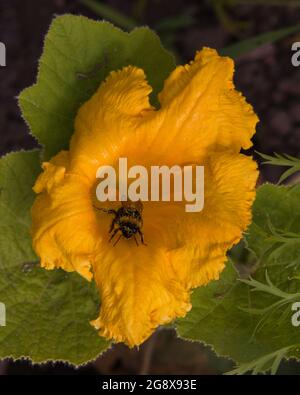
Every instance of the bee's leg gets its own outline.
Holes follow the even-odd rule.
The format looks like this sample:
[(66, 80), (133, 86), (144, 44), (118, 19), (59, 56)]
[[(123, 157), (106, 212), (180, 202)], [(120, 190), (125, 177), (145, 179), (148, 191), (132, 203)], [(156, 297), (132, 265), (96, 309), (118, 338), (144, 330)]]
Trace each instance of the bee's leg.
[(116, 215), (117, 213), (117, 211), (113, 209), (99, 209), (109, 214), (113, 214)]
[(117, 219), (113, 219), (113, 221), (112, 221), (110, 226), (109, 233), (111, 233), (114, 229), (115, 224), (116, 220)]
[(106, 212), (108, 214), (112, 214), (116, 215), (117, 213), (117, 211), (113, 209), (108, 209), (96, 207), (97, 206), (93, 205), (94, 208), (100, 211)]
[(116, 228), (112, 234), (109, 240), (110, 243), (111, 241), (120, 229), (118, 228)]
[(137, 246), (139, 246), (138, 242), (135, 235), (134, 234), (134, 239), (136, 243)]
[(121, 233), (117, 240), (113, 245), (113, 247), (118, 243), (122, 236), (122, 235)]
[(138, 232), (140, 236), (141, 239), (141, 243), (146, 246), (148, 245), (144, 242), (144, 236), (141, 230), (139, 228)]

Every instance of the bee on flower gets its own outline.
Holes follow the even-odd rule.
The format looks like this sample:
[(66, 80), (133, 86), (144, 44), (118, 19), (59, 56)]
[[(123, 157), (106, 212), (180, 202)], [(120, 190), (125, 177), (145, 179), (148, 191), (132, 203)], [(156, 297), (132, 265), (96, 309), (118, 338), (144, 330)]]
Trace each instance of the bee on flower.
[[(48, 162), (43, 164), (43, 171), (33, 187), (37, 195), (32, 210), (32, 230), (33, 246), (45, 269), (61, 268), (66, 271), (75, 271), (88, 280), (95, 280), (102, 300), (99, 315), (92, 323), (102, 337), (133, 346), (143, 343), (156, 328), (186, 314), (191, 309), (190, 298), (191, 290), (218, 278), (225, 265), (227, 251), (240, 240), (251, 220), (251, 207), (255, 197), (255, 186), (258, 175), (256, 163), (250, 157), (240, 153), (241, 149), (249, 149), (258, 119), (252, 108), (235, 88), (233, 82), (234, 63), (229, 57), (220, 57), (214, 49), (205, 48), (196, 53), (195, 60), (184, 66), (178, 66), (167, 79), (159, 96), (160, 108), (154, 108), (149, 101), (151, 90), (143, 70), (133, 66), (128, 66), (118, 71), (112, 71), (96, 92), (78, 111), (69, 150), (60, 152)], [(121, 201), (101, 203), (96, 199), (97, 169), (101, 166), (110, 165), (116, 168), (119, 158), (127, 158), (130, 166), (141, 165), (148, 169), (155, 165), (204, 166), (204, 178), (205, 190), (203, 211), (188, 213), (184, 208), (185, 202), (144, 201), (139, 210), (123, 206)], [(116, 245), (109, 241), (111, 234), (121, 236)], [(142, 245), (136, 246), (135, 238), (138, 234)]]

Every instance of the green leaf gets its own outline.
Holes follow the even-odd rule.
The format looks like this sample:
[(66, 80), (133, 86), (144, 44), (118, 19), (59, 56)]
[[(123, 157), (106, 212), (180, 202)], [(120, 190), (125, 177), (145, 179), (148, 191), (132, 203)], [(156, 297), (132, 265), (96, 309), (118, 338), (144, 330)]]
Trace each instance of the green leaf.
[(129, 33), (123, 32), (107, 22), (97, 22), (81, 16), (66, 15), (55, 18), (46, 37), (43, 54), (40, 60), (37, 83), (20, 94), (19, 102), (24, 118), (28, 123), (32, 133), (44, 147), (45, 158), (48, 159), (63, 149), (68, 149), (70, 138), (73, 133), (74, 120), (79, 107), (92, 96), (100, 84), (112, 70), (117, 70), (129, 64), (141, 67), (145, 72), (148, 80), (153, 89), (151, 100), (155, 105), (157, 93), (162, 89), (164, 80), (175, 66), (173, 57), (163, 48), (157, 35), (146, 27), (136, 29)]
[(284, 38), (292, 34), (300, 31), (300, 25), (297, 25), (269, 32), (247, 39), (224, 48), (219, 51), (221, 55), (236, 58), (240, 56), (250, 52), (255, 49), (265, 44), (272, 43)]
[(219, 281), (210, 282), (207, 286), (196, 289), (192, 296), (192, 309), (185, 318), (178, 320), (177, 325), (178, 334), (185, 338), (204, 342), (213, 346), (217, 353), (224, 356), (228, 356), (236, 361), (239, 366), (233, 373), (244, 373), (250, 370), (256, 373), (268, 370), (275, 373), (283, 356), (300, 358), (300, 329), (292, 325), (291, 318), (294, 313), (291, 308), (293, 302), (300, 301), (299, 283), (300, 273), (300, 186), (288, 187), (269, 185), (264, 185), (258, 189), (257, 197), (253, 209), (253, 222), (248, 231), (246, 237), (248, 248), (256, 255), (256, 262), (254, 267), (242, 267), (241, 273), (253, 273), (247, 280), (241, 280), (238, 272), (230, 262), (222, 274)]
[(263, 154), (258, 152), (258, 154), (266, 161), (262, 164), (266, 164), (278, 166), (282, 166), (291, 167), (283, 173), (280, 178), (278, 182), (279, 184), (286, 180), (288, 178), (293, 175), (297, 172), (300, 171), (300, 159), (286, 154), (281, 155), (274, 152), (274, 156), (266, 155), (268, 154)]
[(0, 160), (0, 266), (0, 302), (6, 305), (6, 326), (0, 326), (0, 358), (9, 357), (18, 358), (27, 357), (36, 362), (40, 362), (48, 360), (63, 360), (78, 365), (93, 359), (108, 347), (108, 343), (98, 336), (97, 332), (88, 322), (97, 317), (99, 302), (98, 295), (94, 284), (90, 284), (76, 273), (67, 273), (61, 270), (47, 271), (39, 267), (37, 258), (32, 249), (29, 231), (30, 223), (30, 210), (34, 197), (32, 186), (40, 170), (39, 163), (39, 151), (11, 153)]
[[(261, 261), (260, 267), (264, 268), (266, 267), (277, 268), (285, 273), (283, 281), (287, 280), (292, 275), (297, 273), (300, 268), (300, 185), (296, 185), (292, 187), (276, 186), (267, 184), (260, 188), (254, 207), (254, 221), (246, 238), (249, 247)], [(294, 284), (295, 290), (298, 287)]]

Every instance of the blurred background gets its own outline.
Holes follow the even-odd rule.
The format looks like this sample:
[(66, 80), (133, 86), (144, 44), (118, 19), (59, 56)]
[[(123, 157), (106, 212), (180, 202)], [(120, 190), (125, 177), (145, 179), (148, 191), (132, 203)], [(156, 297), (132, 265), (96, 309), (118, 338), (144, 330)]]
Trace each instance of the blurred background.
[[(0, 41), (6, 45), (7, 52), (6, 67), (0, 67), (0, 155), (11, 151), (36, 147), (38, 143), (28, 134), (28, 129), (21, 117), (16, 98), (22, 89), (34, 83), (44, 38), (54, 15), (67, 13), (80, 14), (96, 19), (105, 19), (128, 31), (136, 26), (148, 25), (158, 33), (165, 47), (175, 54), (177, 63), (184, 63), (192, 59), (196, 50), (205, 45), (218, 49), (255, 35), (300, 23), (300, 0), (121, 0), (0, 0)], [(300, 69), (291, 65), (291, 44), (300, 40), (300, 24), (299, 33), (272, 44), (267, 44), (237, 59), (235, 79), (236, 86), (253, 106), (260, 119), (255, 141), (255, 150), (265, 153), (278, 152), (300, 157)], [(233, 363), (223, 358), (217, 358), (209, 348), (202, 345), (177, 339), (173, 330), (158, 330), (141, 348), (130, 350), (124, 345), (115, 345), (96, 361), (78, 369), (59, 363), (34, 366), (25, 361), (0, 361), (0, 374), (220, 374), (233, 368)], [(282, 171), (279, 167), (261, 166), (261, 181), (276, 182)], [(300, 365), (293, 362), (285, 362), (279, 370), (279, 374), (300, 374)]]

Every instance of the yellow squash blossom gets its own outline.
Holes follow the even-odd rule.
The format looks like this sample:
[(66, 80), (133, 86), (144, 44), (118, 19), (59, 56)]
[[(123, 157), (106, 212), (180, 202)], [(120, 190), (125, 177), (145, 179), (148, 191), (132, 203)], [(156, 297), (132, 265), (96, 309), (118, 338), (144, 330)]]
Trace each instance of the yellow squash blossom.
[[(131, 66), (112, 72), (98, 90), (78, 111), (69, 151), (62, 151), (43, 166), (43, 172), (38, 178), (34, 187), (37, 196), (32, 209), (32, 230), (33, 246), (45, 269), (61, 268), (67, 271), (76, 271), (89, 281), (95, 278), (101, 298), (100, 315), (92, 323), (101, 336), (133, 346), (141, 344), (160, 325), (184, 316), (190, 309), (190, 291), (217, 278), (225, 265), (227, 250), (240, 240), (251, 219), (251, 208), (255, 195), (255, 186), (258, 174), (256, 164), (250, 157), (240, 154), (240, 149), (249, 149), (258, 118), (240, 93), (235, 90), (233, 83), (234, 64), (230, 58), (219, 56), (215, 50), (205, 48), (196, 54), (194, 61), (187, 65), (177, 67), (167, 79), (159, 96), (160, 108), (155, 110), (149, 103), (150, 89), (142, 69)], [(203, 212), (186, 214), (184, 206), (187, 202), (143, 202), (143, 231), (147, 245), (137, 246), (134, 240), (122, 238), (115, 247), (109, 241), (109, 228), (113, 217), (103, 211), (97, 210), (94, 205), (108, 209), (117, 207), (119, 203), (97, 203), (95, 193), (97, 169), (103, 165), (117, 166), (120, 157), (128, 158), (128, 166), (141, 165), (148, 169), (153, 165), (203, 165), (205, 174), (205, 200)]]

